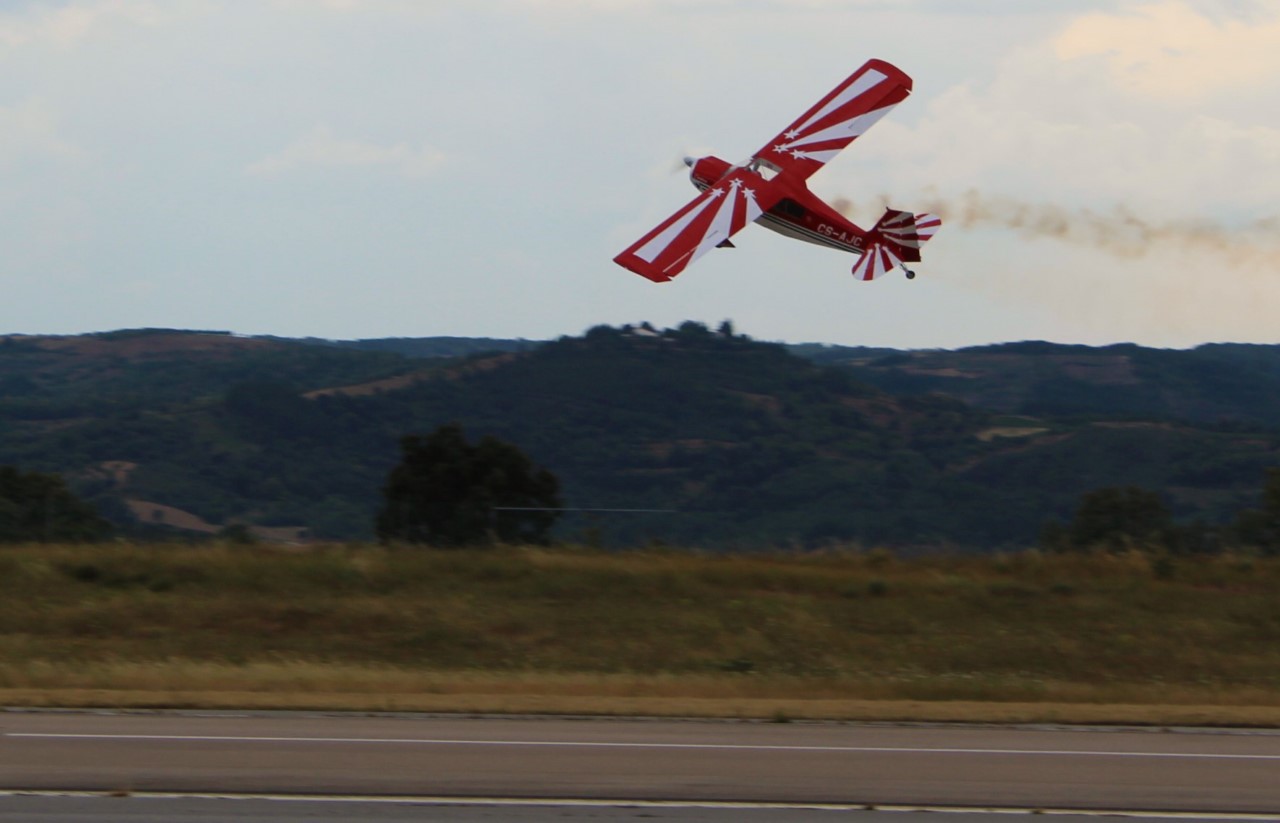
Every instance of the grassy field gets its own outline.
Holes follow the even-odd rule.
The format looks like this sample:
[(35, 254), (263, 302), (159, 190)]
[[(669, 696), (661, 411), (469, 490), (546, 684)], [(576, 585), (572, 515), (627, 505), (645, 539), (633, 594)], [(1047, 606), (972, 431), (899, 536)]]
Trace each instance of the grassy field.
[(0, 702), (6, 705), (244, 707), (749, 716), (775, 719), (836, 718), (1280, 725), (1280, 560), (1239, 557), (1154, 561), (1145, 555), (934, 557), (900, 561), (882, 552), (716, 556), (687, 552), (600, 553), (567, 549), (510, 548), (446, 552), (345, 545), (291, 551), (259, 547), (98, 545), (0, 548)]

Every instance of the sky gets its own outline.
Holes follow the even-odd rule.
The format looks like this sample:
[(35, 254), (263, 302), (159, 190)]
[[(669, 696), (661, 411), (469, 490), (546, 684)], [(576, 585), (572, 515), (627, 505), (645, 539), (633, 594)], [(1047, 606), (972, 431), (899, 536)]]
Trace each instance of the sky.
[[(601, 324), (722, 322), (759, 339), (923, 349), (1025, 340), (1186, 348), (1210, 341), (1280, 343), (1280, 9), (1274, 0), (204, 0), (0, 1), (0, 333), (59, 334), (155, 326), (333, 338), (455, 336), (550, 339)], [(914, 78), (914, 94), (809, 181), (812, 189), (869, 226), (886, 205), (945, 217), (912, 282), (897, 274), (866, 284), (849, 276), (854, 257), (750, 227), (666, 284), (654, 284), (615, 265), (611, 258), (694, 196), (680, 157), (710, 154), (742, 161), (870, 57), (889, 60)]]

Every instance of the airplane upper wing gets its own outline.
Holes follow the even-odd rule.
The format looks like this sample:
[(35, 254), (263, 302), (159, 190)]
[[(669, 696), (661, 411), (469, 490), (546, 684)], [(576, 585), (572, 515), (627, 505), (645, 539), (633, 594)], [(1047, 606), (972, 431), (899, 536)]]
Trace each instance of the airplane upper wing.
[(873, 59), (867, 62), (754, 155), (752, 159), (776, 171), (802, 180), (809, 177), (910, 94), (913, 82), (908, 75), (885, 61)]
[(783, 195), (780, 187), (771, 185), (758, 174), (740, 167), (730, 173), (614, 258), (618, 264), (655, 282), (669, 281), (700, 256), (725, 241), (774, 205)]

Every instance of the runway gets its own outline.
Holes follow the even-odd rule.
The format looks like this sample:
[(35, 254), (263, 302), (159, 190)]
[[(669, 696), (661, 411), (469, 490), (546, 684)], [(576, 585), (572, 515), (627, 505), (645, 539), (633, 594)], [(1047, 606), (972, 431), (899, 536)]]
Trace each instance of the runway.
[(937, 726), (531, 718), (513, 719), (309, 714), (0, 712), (0, 788), (116, 792), (169, 792), (491, 798), (569, 798), (654, 801), (742, 801), (873, 806), (906, 805), (1280, 814), (1280, 733), (1265, 731), (1002, 728)]
[[(827, 823), (836, 819), (850, 823), (1018, 823), (1017, 817), (1050, 816), (1053, 823), (1102, 823), (1101, 814), (1020, 812), (1009, 810), (890, 809), (870, 810), (858, 807), (725, 804), (658, 804), (629, 801), (613, 803), (554, 801), (496, 801), (341, 799), (321, 799), (302, 797), (214, 797), (35, 795), (6, 796), (0, 792), (0, 822), (45, 823), (140, 823), (144, 821), (254, 821), (258, 823), (295, 823), (323, 821), (327, 823), (366, 823), (371, 820), (386, 821), (430, 820), (434, 823), (477, 823), (497, 821), (532, 823), (573, 820), (612, 821), (660, 821), (664, 823)], [(1123, 816), (1120, 823), (1273, 823), (1280, 817), (1248, 816), (1180, 816), (1176, 813)], [(1116, 813), (1104, 814), (1116, 823)]]

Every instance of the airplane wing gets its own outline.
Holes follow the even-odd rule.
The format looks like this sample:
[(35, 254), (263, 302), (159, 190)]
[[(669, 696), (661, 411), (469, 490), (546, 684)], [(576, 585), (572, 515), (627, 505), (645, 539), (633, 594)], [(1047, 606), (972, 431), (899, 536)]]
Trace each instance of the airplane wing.
[(913, 82), (908, 75), (885, 61), (872, 59), (857, 70), (753, 156), (753, 160), (776, 171), (802, 180), (808, 178), (855, 139), (861, 135), (910, 94)]
[(771, 185), (758, 175), (745, 169), (737, 169), (730, 173), (614, 258), (618, 264), (655, 282), (670, 281), (692, 262), (712, 248), (725, 243), (735, 233), (756, 219), (784, 196), (779, 187)]

